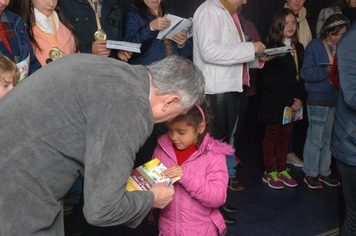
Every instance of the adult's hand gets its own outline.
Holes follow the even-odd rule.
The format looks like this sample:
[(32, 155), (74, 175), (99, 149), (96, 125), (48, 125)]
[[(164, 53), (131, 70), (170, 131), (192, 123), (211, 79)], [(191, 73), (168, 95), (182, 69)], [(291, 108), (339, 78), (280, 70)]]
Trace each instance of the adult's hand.
[(187, 39), (187, 35), (185, 31), (180, 31), (182, 32), (179, 32), (172, 36), (172, 40), (177, 43), (178, 46), (181, 47), (184, 45)]
[(258, 56), (262, 55), (266, 48), (266, 46), (261, 42), (253, 42), (253, 47), (254, 45), (255, 52)]
[(171, 21), (165, 17), (167, 17), (167, 14), (162, 17), (157, 17), (155, 20), (151, 21), (150, 26), (151, 29), (160, 31), (165, 29), (169, 27), (171, 25)]
[(124, 51), (119, 51), (118, 53), (118, 57), (123, 61), (127, 62), (131, 57), (132, 56), (132, 52)]
[(110, 54), (111, 53), (111, 49), (106, 48), (106, 41), (98, 40), (99, 41), (94, 41), (92, 44), (92, 52), (93, 54), (97, 54), (99, 55), (108, 57)]
[(165, 183), (158, 183), (152, 187), (150, 191), (154, 194), (154, 199), (153, 208), (157, 208), (162, 209), (168, 205), (172, 199), (174, 194), (174, 189), (173, 185), (172, 185), (168, 187), (168, 182), (163, 182)]
[(302, 105), (302, 101), (298, 99), (294, 98), (294, 102), (291, 108), (291, 110), (295, 111), (296, 110), (300, 109)]

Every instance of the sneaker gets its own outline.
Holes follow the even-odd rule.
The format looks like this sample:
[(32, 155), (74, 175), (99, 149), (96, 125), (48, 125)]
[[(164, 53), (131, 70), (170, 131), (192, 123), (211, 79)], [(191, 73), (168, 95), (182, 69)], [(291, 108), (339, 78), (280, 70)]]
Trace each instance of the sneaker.
[(289, 187), (294, 187), (298, 186), (298, 183), (290, 176), (288, 172), (291, 170), (289, 168), (285, 168), (287, 169), (281, 172), (278, 172), (278, 179), (285, 185)]
[(232, 177), (234, 178), (229, 178), (229, 182), (228, 187), (233, 191), (240, 191), (244, 190), (244, 187), (240, 184), (236, 178), (237, 177)]
[(311, 189), (323, 189), (323, 187), (321, 183), (318, 178), (319, 177), (313, 177), (306, 175), (305, 176), (304, 181), (308, 186)]
[(292, 152), (293, 153), (288, 153), (287, 156), (287, 160), (286, 162), (293, 165), (297, 167), (303, 167), (303, 161), (298, 158), (296, 154)]
[(280, 181), (279, 180), (277, 176), (277, 172), (275, 171), (267, 173), (265, 172), (262, 178), (263, 182), (267, 183), (269, 187), (273, 188), (274, 189), (283, 189), (284, 187), (283, 183)]
[(334, 178), (329, 175), (330, 176), (323, 176), (319, 175), (318, 179), (319, 181), (324, 183), (329, 186), (334, 187), (340, 186), (341, 184), (338, 180)]

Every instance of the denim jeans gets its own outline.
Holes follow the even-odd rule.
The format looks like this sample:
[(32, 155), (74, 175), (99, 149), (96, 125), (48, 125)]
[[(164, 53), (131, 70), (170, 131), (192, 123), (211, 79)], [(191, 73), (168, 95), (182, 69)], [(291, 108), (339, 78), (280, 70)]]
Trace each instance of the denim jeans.
[(330, 169), (331, 159), (330, 143), (331, 139), (332, 128), (334, 120), (335, 112), (335, 107), (334, 107), (307, 105), (308, 113), (308, 118), (309, 124), (307, 133), (306, 140), (304, 147), (303, 158), (304, 164), (302, 169), (304, 173), (312, 177), (317, 177), (319, 174), (323, 176), (329, 176), (331, 173)]
[[(239, 92), (228, 92), (226, 93), (210, 95), (206, 95), (210, 98), (210, 105), (214, 118), (213, 133), (213, 137), (218, 140), (228, 143), (234, 146), (234, 137), (238, 121), (240, 108), (243, 94)], [(235, 155), (225, 157), (227, 158), (227, 163), (229, 178), (232, 178), (236, 176), (236, 172)]]

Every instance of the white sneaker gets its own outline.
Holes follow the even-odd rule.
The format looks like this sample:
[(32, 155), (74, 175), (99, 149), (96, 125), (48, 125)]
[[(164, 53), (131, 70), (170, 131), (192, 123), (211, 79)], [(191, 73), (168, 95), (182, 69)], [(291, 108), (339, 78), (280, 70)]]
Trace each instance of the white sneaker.
[(297, 167), (303, 167), (303, 161), (298, 158), (296, 154), (292, 152), (292, 153), (287, 154), (287, 160), (286, 162), (293, 165)]

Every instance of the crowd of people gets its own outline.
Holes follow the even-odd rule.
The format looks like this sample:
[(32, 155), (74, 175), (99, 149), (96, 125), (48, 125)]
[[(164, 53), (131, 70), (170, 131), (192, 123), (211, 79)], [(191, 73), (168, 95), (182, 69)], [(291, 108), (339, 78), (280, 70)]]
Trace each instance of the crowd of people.
[[(167, 15), (178, 15), (164, 0), (138, 0), (124, 12), (119, 0), (0, 0), (0, 149), (0, 235), (72, 235), (64, 226), (64, 219), (73, 212), (73, 208), (81, 199), (84, 203), (82, 211), (88, 224), (102, 228), (120, 225), (136, 228), (155, 208), (159, 210), (159, 235), (226, 235), (227, 225), (236, 223), (228, 214), (236, 212), (235, 208), (226, 204), (228, 190), (243, 191), (244, 187), (238, 180), (237, 165), (240, 161), (236, 154), (236, 139), (240, 136), (248, 98), (256, 93), (256, 83), (260, 83), (261, 99), (256, 120), (264, 124), (262, 143), (264, 170), (261, 180), (273, 189), (299, 186), (290, 174), (289, 164), (302, 168), (305, 184), (311, 189), (323, 189), (324, 185), (342, 188), (345, 203), (340, 228), (340, 236), (356, 235), (356, 170), (356, 99), (356, 67), (354, 41), (356, 37), (356, 0), (332, 0), (330, 6), (320, 11), (315, 34), (310, 29), (304, 0), (288, 0), (274, 13), (266, 39), (262, 39), (254, 24), (242, 16), (242, 8), (248, 0), (206, 0), (194, 11), (192, 37), (185, 31), (178, 32), (171, 38), (157, 39), (159, 32), (173, 26)], [(167, 168), (162, 174), (167, 178), (181, 177), (173, 186), (166, 182), (154, 185), (150, 191), (126, 191), (126, 183), (132, 169), (152, 159), (157, 157)], [(293, 145), (295, 126), (298, 122), (306, 124), (304, 149), (301, 157), (296, 154)], [(106, 48), (107, 39), (141, 44), (140, 53)], [(288, 48), (283, 54), (270, 55), (265, 53), (266, 48)], [(340, 179), (334, 177), (330, 169), (332, 159), (336, 160)], [(303, 120), (286, 119), (286, 111), (303, 115)], [(78, 227), (77, 236), (89, 229)]]

